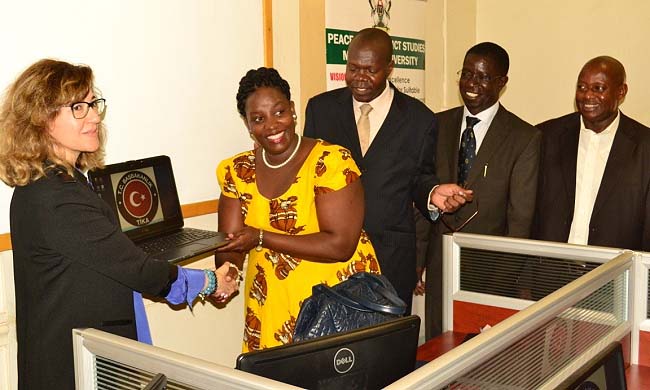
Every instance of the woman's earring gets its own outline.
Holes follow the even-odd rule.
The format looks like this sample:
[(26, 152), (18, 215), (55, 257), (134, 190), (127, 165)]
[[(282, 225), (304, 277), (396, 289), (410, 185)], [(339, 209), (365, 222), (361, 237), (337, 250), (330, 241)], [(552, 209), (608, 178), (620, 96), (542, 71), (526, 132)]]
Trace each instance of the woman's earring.
[(296, 113), (292, 113), (294, 114), (292, 116), (294, 121), (297, 121), (297, 117)]

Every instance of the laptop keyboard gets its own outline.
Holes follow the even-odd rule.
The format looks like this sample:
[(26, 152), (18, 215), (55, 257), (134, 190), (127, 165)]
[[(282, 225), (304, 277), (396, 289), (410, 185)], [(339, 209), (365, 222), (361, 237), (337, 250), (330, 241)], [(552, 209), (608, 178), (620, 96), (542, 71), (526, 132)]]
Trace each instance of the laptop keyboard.
[(192, 242), (201, 239), (213, 237), (219, 234), (218, 232), (194, 229), (190, 228), (185, 228), (181, 231), (138, 244), (141, 249), (147, 253), (153, 254), (163, 252)]

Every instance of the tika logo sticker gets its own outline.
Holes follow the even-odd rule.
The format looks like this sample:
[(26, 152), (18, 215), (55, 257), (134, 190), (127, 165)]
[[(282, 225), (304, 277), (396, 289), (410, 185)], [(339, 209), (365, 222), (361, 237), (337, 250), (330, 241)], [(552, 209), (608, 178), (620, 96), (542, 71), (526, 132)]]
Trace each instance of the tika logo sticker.
[(159, 202), (159, 198), (157, 189), (154, 183), (149, 176), (140, 171), (132, 171), (123, 175), (118, 182), (116, 193), (116, 200), (119, 211), (122, 217), (129, 223), (135, 226), (143, 226), (148, 224), (152, 221), (158, 210)]

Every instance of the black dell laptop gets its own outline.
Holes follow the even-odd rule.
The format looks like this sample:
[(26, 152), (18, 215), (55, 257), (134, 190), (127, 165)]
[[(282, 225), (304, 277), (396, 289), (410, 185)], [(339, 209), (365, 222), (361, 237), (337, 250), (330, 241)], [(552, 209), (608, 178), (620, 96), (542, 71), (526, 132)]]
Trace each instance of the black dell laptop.
[(225, 235), (221, 232), (188, 228), (184, 228), (184, 222), (170, 159), (167, 155), (147, 158), (107, 165), (102, 169), (88, 171), (89, 180), (94, 190), (115, 212), (124, 233), (146, 252), (158, 259), (175, 263), (211, 251), (225, 244)]

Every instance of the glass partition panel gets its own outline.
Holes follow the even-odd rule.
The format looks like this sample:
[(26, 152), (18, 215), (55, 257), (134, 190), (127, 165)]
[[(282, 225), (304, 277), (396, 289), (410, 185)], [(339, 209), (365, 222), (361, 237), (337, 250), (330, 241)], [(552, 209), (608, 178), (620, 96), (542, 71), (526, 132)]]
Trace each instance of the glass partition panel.
[(77, 390), (118, 390), (144, 389), (158, 373), (165, 375), (168, 389), (181, 390), (200, 390), (223, 389), (242, 390), (246, 389), (261, 390), (299, 389), (300, 388), (217, 364), (135, 341), (94, 329), (74, 329), (73, 333), (76, 385)]
[(616, 335), (617, 328), (627, 320), (627, 282), (628, 270), (606, 283), (572, 306), (567, 308), (496, 355), (455, 380), (446, 387), (450, 389), (493, 389), (497, 388), (510, 389), (538, 389), (564, 367), (596, 344), (601, 343), (609, 344), (612, 335)]
[(646, 298), (647, 305), (646, 306), (646, 318), (650, 318), (650, 272), (648, 272), (647, 282), (648, 280), (647, 286), (648, 286)]
[[(116, 389), (125, 390), (141, 390), (152, 381), (156, 374), (109, 359), (97, 356), (95, 361), (96, 369), (96, 389), (101, 390), (112, 390)], [(174, 380), (167, 380), (166, 390), (202, 390), (194, 386), (186, 385)]]
[[(465, 234), (455, 234), (446, 238), (443, 244), (446, 260), (444, 264), (446, 304), (445, 320), (450, 324), (452, 301), (456, 299), (499, 306), (502, 302), (514, 305), (524, 301), (467, 290), (469, 281), (477, 290), (481, 287), (478, 279), (463, 279), (463, 263), (470, 256), (487, 272), (489, 261), (495, 256), (503, 256), (505, 263), (515, 264), (506, 278), (521, 278), (526, 264), (537, 262), (547, 268), (537, 268), (537, 279), (546, 285), (546, 291), (538, 290), (539, 300), (523, 307), (516, 313), (389, 386), (389, 390), (420, 389), (552, 389), (568, 377), (588, 359), (592, 359), (604, 348), (620, 340), (632, 330), (631, 312), (632, 308), (634, 252), (611, 248), (591, 247), (527, 240)], [(561, 268), (566, 279), (555, 275)], [(499, 270), (492, 266), (492, 273)]]
[(596, 262), (576, 261), (536, 255), (513, 253), (462, 247), (460, 251), (460, 289), (464, 291), (533, 300), (538, 300), (576, 279), (597, 267), (602, 263)]

